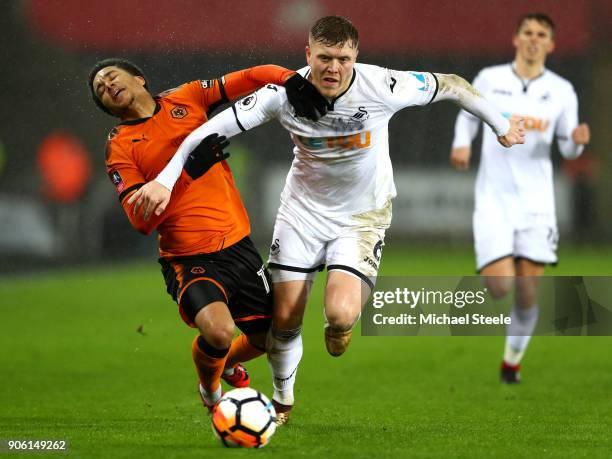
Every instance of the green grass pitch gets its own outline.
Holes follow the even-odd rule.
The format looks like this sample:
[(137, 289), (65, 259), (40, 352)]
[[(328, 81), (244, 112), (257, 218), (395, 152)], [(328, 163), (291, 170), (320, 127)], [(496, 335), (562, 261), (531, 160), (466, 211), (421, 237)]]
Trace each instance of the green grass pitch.
[[(259, 456), (332, 458), (341, 457), (611, 457), (612, 447), (612, 337), (535, 337), (523, 364), (523, 384), (517, 387), (500, 386), (497, 372), (503, 345), (502, 337), (355, 337), (347, 354), (337, 360), (325, 354), (320, 282), (313, 292), (304, 327), (304, 356), (298, 375), (296, 406), (290, 423), (278, 430), (270, 445), (260, 451), (226, 450), (212, 436), (208, 418), (197, 396), (195, 374), (189, 352), (194, 331), (183, 325), (166, 291), (154, 260), (146, 263), (15, 277), (0, 281), (0, 439), (67, 439), (71, 456), (109, 458), (234, 457)], [(390, 241), (382, 260), (384, 275), (432, 275), (473, 274), (473, 258), (470, 249), (404, 249)], [(612, 275), (610, 248), (565, 250), (560, 253), (561, 265), (548, 274)], [(253, 386), (270, 395), (270, 375), (264, 357), (248, 364)]]

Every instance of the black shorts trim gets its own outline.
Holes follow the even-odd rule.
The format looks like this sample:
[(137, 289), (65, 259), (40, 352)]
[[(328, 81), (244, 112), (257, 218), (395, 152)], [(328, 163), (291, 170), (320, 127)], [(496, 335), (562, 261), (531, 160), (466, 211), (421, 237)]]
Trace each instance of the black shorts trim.
[(357, 270), (351, 267), (344, 265), (328, 265), (327, 268), (328, 272), (331, 270), (343, 270), (351, 273), (357, 276), (369, 286), (373, 291), (374, 287), (374, 283), (370, 279), (370, 278)]
[(251, 329), (265, 332), (271, 321), (272, 307), (271, 280), (260, 256), (249, 237), (247, 237), (219, 251), (194, 255), (163, 258), (159, 259), (166, 284), (167, 291), (179, 305), (179, 311), (185, 322), (191, 327), (198, 312), (210, 304), (218, 301), (226, 304), (237, 326), (248, 334)]
[(268, 264), (268, 268), (272, 268), (277, 269), (288, 271), (304, 273), (311, 273), (317, 271), (321, 272), (325, 268), (324, 264), (311, 268), (304, 268), (296, 267), (270, 262)]

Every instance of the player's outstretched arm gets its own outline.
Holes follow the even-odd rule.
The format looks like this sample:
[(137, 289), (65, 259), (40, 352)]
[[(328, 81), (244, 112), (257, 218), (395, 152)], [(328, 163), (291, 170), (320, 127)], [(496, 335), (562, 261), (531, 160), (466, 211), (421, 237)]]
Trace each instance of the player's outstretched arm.
[(251, 129), (272, 119), (280, 108), (282, 101), (277, 95), (280, 88), (274, 87), (270, 89), (265, 88), (257, 92), (258, 97), (249, 96), (237, 104), (250, 107), (246, 110), (237, 110), (235, 106), (225, 110), (193, 131), (190, 135), (186, 137), (168, 164), (160, 173), (155, 180), (144, 185), (130, 199), (130, 203), (136, 203), (135, 211), (142, 207), (144, 213), (159, 215), (164, 211), (169, 201), (173, 187), (179, 178), (190, 155), (205, 139), (213, 134), (217, 134), (221, 137), (229, 138), (243, 131)]
[(509, 147), (515, 144), (520, 144), (524, 143), (524, 130), (521, 120), (511, 121), (507, 119), (496, 109), (468, 82), (464, 79), (456, 75), (450, 74), (435, 74), (440, 88), (432, 102), (447, 100), (454, 102), (468, 112), (479, 118), (491, 127), (498, 137), (498, 141), (505, 147)]
[[(220, 162), (229, 158), (230, 154), (223, 150), (229, 145), (229, 141), (223, 136), (216, 134), (211, 134), (203, 139), (200, 143), (189, 155), (185, 163), (184, 168), (185, 173), (194, 181), (206, 173), (211, 167)], [(133, 204), (132, 215), (137, 216), (139, 208), (142, 208), (143, 217), (144, 221), (148, 221), (151, 215), (159, 216), (166, 208), (170, 201), (172, 194), (167, 188), (155, 181), (153, 181), (142, 186), (138, 191), (133, 194), (127, 202), (128, 206)]]
[(516, 144), (523, 144), (524, 142), (525, 131), (524, 126), (524, 118), (516, 117), (514, 116), (509, 119), (510, 124), (510, 128), (506, 134), (502, 136), (498, 136), (497, 139), (500, 144), (505, 147), (508, 148)]
[(296, 72), (274, 65), (262, 65), (224, 75), (224, 86), (228, 99), (232, 101), (244, 96), (270, 83), (281, 85), (285, 87), (289, 103), (293, 106), (298, 117), (305, 117), (315, 122), (327, 113), (328, 102), (318, 91), (312, 83)]

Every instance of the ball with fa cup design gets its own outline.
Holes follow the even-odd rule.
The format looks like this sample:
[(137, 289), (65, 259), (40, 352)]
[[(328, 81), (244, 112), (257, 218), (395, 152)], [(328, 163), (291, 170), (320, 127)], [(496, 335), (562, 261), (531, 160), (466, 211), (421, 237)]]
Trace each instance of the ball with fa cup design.
[(276, 413), (269, 399), (257, 390), (250, 388), (239, 388), (227, 392), (214, 407), (212, 413), (212, 428), (214, 433), (226, 447), (261, 448), (269, 442), (276, 429)]

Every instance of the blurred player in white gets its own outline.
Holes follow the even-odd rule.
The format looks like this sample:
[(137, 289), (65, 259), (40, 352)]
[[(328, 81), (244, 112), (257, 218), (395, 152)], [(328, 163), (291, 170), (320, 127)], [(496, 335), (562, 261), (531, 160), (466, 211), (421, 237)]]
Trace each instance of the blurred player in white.
[(208, 135), (216, 133), (229, 137), (276, 118), (290, 133), (294, 144), (294, 159), (282, 193), (270, 251), (269, 266), (274, 284), (275, 311), (268, 341), (268, 357), (272, 368), (274, 387), (273, 402), (281, 419), (285, 421), (294, 402), (293, 389), (297, 369), (302, 353), (301, 328), (305, 306), (316, 273), (327, 266), (324, 308), (326, 322), (324, 335), (328, 352), (335, 357), (344, 353), (350, 341), (352, 330), (371, 291), (378, 271), (385, 232), (391, 221), (391, 199), (396, 195), (388, 146), (388, 123), (393, 114), (405, 107), (446, 100), (457, 103), (489, 124), (500, 143), (507, 147), (523, 141), (523, 131), (518, 122), (510, 122), (496, 110), (463, 79), (454, 75), (391, 70), (375, 66), (355, 63), (358, 52), (358, 32), (347, 19), (336, 16), (321, 18), (311, 29), (305, 55), (309, 66), (300, 70), (328, 100), (327, 114), (316, 122), (296, 117), (286, 98), (284, 88), (270, 85), (244, 99), (196, 130), (185, 140), (168, 166), (156, 179), (140, 189), (133, 201), (147, 212), (160, 213), (168, 202), (170, 191), (189, 153)]
[[(477, 268), (495, 298), (503, 297), (512, 289), (516, 275), (515, 302), (512, 313), (512, 324), (508, 326), (505, 348), (501, 370), (501, 381), (507, 383), (518, 383), (520, 363), (536, 324), (538, 315), (537, 292), (538, 277), (543, 274), (545, 265), (556, 263), (557, 234), (551, 153), (552, 142), (556, 136), (561, 154), (569, 160), (578, 157), (589, 140), (589, 127), (585, 124), (578, 124), (578, 101), (571, 83), (545, 67), (546, 56), (554, 49), (555, 24), (547, 15), (537, 13), (523, 16), (519, 21), (513, 40), (516, 53), (514, 62), (483, 69), (474, 80), (473, 86), (507, 116), (519, 116), (525, 119), (525, 143), (513, 149), (511, 155), (498, 145), (494, 136), (487, 129), (483, 134), (482, 150), (475, 190), (475, 208), (473, 223)], [(464, 170), (468, 168), (471, 152), (471, 144), (478, 131), (480, 120), (462, 110), (457, 119), (450, 161), (455, 168)]]

